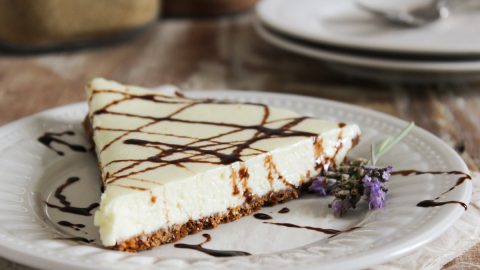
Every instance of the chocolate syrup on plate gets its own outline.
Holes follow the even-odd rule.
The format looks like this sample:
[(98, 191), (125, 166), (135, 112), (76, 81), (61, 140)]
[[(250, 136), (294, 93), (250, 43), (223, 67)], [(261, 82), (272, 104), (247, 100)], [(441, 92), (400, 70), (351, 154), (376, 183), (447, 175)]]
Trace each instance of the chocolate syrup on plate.
[(463, 172), (459, 171), (420, 171), (411, 169), (413, 170), (406, 170), (396, 171), (391, 174), (394, 175), (399, 175), (403, 176), (416, 175), (430, 174), (435, 175), (458, 175), (459, 177), (455, 183), (455, 185), (450, 188), (446, 191), (442, 193), (437, 197), (432, 200), (424, 200), (418, 203), (416, 206), (421, 207), (434, 207), (446, 205), (451, 204), (458, 204), (466, 210), (469, 208), (464, 202), (452, 200), (450, 201), (436, 201), (443, 195), (451, 191), (463, 183), (467, 180), (472, 180), (471, 176)]
[(466, 211), (468, 208), (468, 207), (465, 203), (458, 201), (447, 201), (437, 202), (434, 200), (425, 200), (420, 202), (415, 206), (422, 207), (433, 207), (445, 205), (450, 204), (460, 204)]
[(266, 224), (272, 224), (274, 225), (287, 227), (294, 228), (298, 228), (316, 231), (331, 235), (329, 238), (331, 238), (343, 233), (350, 232), (360, 228), (361, 227), (353, 227), (349, 229), (345, 230), (328, 229), (324, 228), (308, 226), (303, 226), (290, 223), (269, 222), (263, 222)]
[(290, 212), (290, 209), (286, 207), (283, 208), (277, 212), (282, 214)]
[(83, 224), (75, 224), (68, 221), (60, 221), (56, 223), (62, 226), (71, 228), (75, 230), (76, 231), (80, 231), (81, 228), (85, 228), (85, 225)]
[(256, 219), (265, 220), (269, 220), (273, 218), (269, 215), (264, 213), (256, 213), (253, 215)]
[(52, 132), (47, 132), (38, 138), (38, 141), (50, 149), (54, 151), (59, 155), (63, 156), (65, 152), (55, 149), (52, 144), (55, 142), (55, 143), (64, 145), (68, 147), (73, 151), (80, 152), (87, 152), (87, 150), (84, 146), (70, 143), (66, 141), (59, 138), (66, 135), (67, 136), (73, 136), (76, 134), (72, 131), (63, 131), (65, 132), (60, 132), (56, 133)]
[(174, 247), (178, 248), (191, 249), (196, 250), (215, 257), (224, 257), (243, 256), (247, 256), (251, 255), (250, 253), (241, 251), (227, 250), (217, 250), (205, 248), (201, 245), (203, 245), (211, 240), (211, 236), (208, 234), (204, 234), (202, 235), (205, 239), (202, 243), (194, 245), (188, 244), (175, 244)]
[(65, 240), (69, 240), (74, 241), (87, 243), (91, 243), (95, 241), (96, 240), (91, 240), (81, 237), (59, 237), (54, 239)]
[(48, 207), (55, 208), (63, 212), (80, 215), (85, 216), (90, 216), (92, 215), (91, 211), (100, 205), (97, 203), (93, 203), (86, 207), (79, 207), (71, 206), (71, 202), (67, 199), (65, 195), (62, 194), (65, 188), (76, 182), (81, 179), (77, 177), (69, 177), (64, 184), (60, 185), (55, 191), (54, 195), (60, 202), (61, 206), (49, 203), (50, 202), (45, 202)]

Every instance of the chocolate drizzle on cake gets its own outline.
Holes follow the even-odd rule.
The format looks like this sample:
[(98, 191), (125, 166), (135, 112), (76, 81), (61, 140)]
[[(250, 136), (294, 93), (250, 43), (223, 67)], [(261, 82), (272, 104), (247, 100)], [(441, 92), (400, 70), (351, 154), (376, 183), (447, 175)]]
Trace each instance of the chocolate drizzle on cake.
[(242, 251), (228, 250), (219, 250), (204, 248), (203, 245), (207, 243), (211, 240), (211, 236), (208, 234), (202, 234), (202, 235), (205, 239), (202, 243), (194, 245), (188, 244), (182, 244), (182, 243), (173, 245), (176, 248), (180, 248), (196, 250), (215, 257), (224, 257), (243, 256), (247, 256), (251, 255), (250, 253)]
[(468, 208), (466, 203), (459, 201), (452, 200), (448, 201), (436, 201), (443, 195), (453, 190), (458, 186), (462, 184), (467, 180), (472, 180), (471, 176), (466, 173), (459, 171), (429, 171), (407, 170), (403, 170), (399, 171), (392, 172), (392, 175), (399, 175), (403, 176), (416, 175), (422, 175), (426, 174), (437, 175), (455, 175), (459, 176), (459, 177), (453, 186), (446, 191), (441, 193), (440, 195), (433, 199), (428, 200), (424, 200), (418, 203), (416, 206), (421, 207), (434, 207), (446, 205), (451, 204), (457, 204), (464, 208), (466, 212)]
[(91, 216), (93, 210), (100, 205), (97, 203), (93, 203), (86, 207), (78, 207), (72, 206), (70, 201), (66, 197), (63, 193), (64, 189), (81, 179), (77, 177), (69, 177), (64, 184), (61, 185), (55, 190), (54, 195), (59, 201), (61, 205), (57, 205), (49, 203), (50, 202), (45, 202), (47, 206), (51, 208), (55, 208), (63, 212), (79, 215), (86, 216)]
[(155, 196), (154, 195), (150, 190), (150, 200), (151, 204), (155, 204), (157, 200), (157, 197)]
[[(104, 179), (105, 183), (110, 184), (122, 178), (133, 179), (136, 175), (167, 166), (175, 166), (184, 168), (188, 163), (200, 163), (229, 165), (235, 162), (242, 161), (242, 157), (267, 152), (252, 146), (257, 142), (271, 138), (298, 137), (309, 137), (313, 140), (318, 139), (318, 134), (308, 132), (292, 130), (295, 126), (309, 118), (307, 117), (296, 117), (269, 121), (270, 111), (268, 106), (255, 103), (243, 103), (248, 105), (257, 106), (263, 110), (263, 115), (258, 125), (244, 125), (233, 123), (193, 120), (187, 119), (177, 116), (181, 113), (200, 105), (216, 104), (223, 105), (235, 105), (235, 103), (208, 99), (196, 100), (158, 94), (138, 95), (112, 90), (93, 90), (92, 95), (104, 93), (115, 93), (124, 97), (109, 103), (90, 114), (90, 118), (102, 115), (117, 115), (149, 121), (136, 129), (112, 129), (99, 126), (93, 127), (93, 130), (106, 130), (122, 132), (100, 148), (100, 152), (104, 151), (116, 142), (121, 141), (125, 144), (158, 150), (157, 154), (144, 159), (131, 159), (115, 160), (105, 164), (103, 168), (116, 164), (126, 163), (113, 171)], [(175, 122), (184, 124), (216, 126), (230, 129), (228, 131), (205, 138), (199, 138), (154, 132), (146, 128), (162, 122)], [(114, 106), (130, 100), (141, 100), (155, 103), (178, 104), (179, 108), (167, 115), (162, 117), (142, 115), (143, 114), (117, 112), (111, 109)], [(242, 182), (243, 196), (247, 199), (252, 196), (247, 184), (249, 174), (245, 167), (232, 174), (233, 195), (240, 194), (239, 182)], [(153, 134), (161, 136), (171, 136), (190, 139), (189, 143), (182, 144), (144, 139), (127, 137), (131, 134)], [(280, 179), (288, 188), (292, 186), (278, 171), (270, 156), (265, 162), (268, 167), (270, 179)], [(249, 139), (237, 141), (222, 141), (223, 137), (248, 130), (254, 131)], [(273, 123), (282, 122), (279, 127), (273, 128)], [(246, 149), (253, 153), (246, 154)]]
[(232, 167), (231, 169), (230, 180), (231, 180), (233, 192), (231, 193), (234, 195), (238, 195), (240, 192), (237, 185), (238, 180), (238, 176), (236, 172)]
[(233, 192), (231, 193), (234, 195), (238, 195), (240, 194), (239, 183), (241, 183), (243, 188), (244, 192), (249, 192), (248, 188), (248, 184), (247, 184), (249, 176), (248, 170), (247, 168), (242, 166), (236, 171), (232, 166), (231, 169), (230, 180), (231, 180)]
[(57, 132), (59, 133), (51, 132), (47, 132), (45, 133), (37, 139), (38, 141), (50, 149), (54, 151), (59, 155), (63, 156), (64, 152), (54, 148), (53, 143), (64, 145), (68, 147), (73, 151), (78, 152), (87, 152), (87, 150), (84, 146), (70, 143), (62, 139), (60, 139), (60, 137), (65, 136), (73, 136), (76, 134), (72, 131), (66, 131), (62, 132)]
[[(316, 162), (315, 167), (318, 171), (318, 169), (322, 169), (326, 172), (328, 170), (330, 166), (336, 166), (337, 155), (338, 155), (343, 146), (343, 141), (342, 139), (343, 135), (343, 131), (341, 128), (337, 136), (338, 141), (335, 147), (335, 151), (333, 156), (329, 158), (322, 156), (323, 154), (323, 143), (322, 138), (317, 137), (315, 141), (314, 140), (315, 156)], [(359, 141), (359, 137), (357, 135), (352, 141), (352, 145), (356, 145)], [(342, 128), (346, 125), (344, 123), (340, 123), (338, 127)]]
[(323, 140), (321, 137), (317, 137), (314, 141), (314, 146), (315, 164), (315, 169), (318, 170), (320, 169), (322, 165), (324, 160), (324, 156), (322, 156), (324, 151), (323, 146)]
[(248, 169), (245, 167), (241, 167), (238, 172), (238, 175), (240, 179), (242, 182), (247, 179), (248, 179), (250, 175), (249, 174)]
[(303, 226), (290, 223), (267, 222), (263, 222), (263, 223), (292, 228), (297, 228), (311, 230), (320, 232), (331, 235), (329, 238), (331, 238), (343, 233), (350, 232), (360, 228), (361, 227), (353, 227), (349, 229), (345, 230), (328, 229), (324, 228), (308, 226)]
[(267, 178), (270, 183), (271, 186), (273, 186), (273, 179), (277, 179), (282, 182), (286, 186), (292, 188), (294, 187), (294, 185), (288, 182), (288, 180), (282, 175), (280, 173), (276, 166), (275, 162), (273, 160), (272, 156), (269, 154), (267, 154), (264, 161), (264, 164), (267, 169), (268, 174)]
[[(334, 168), (336, 166), (336, 162), (337, 156), (341, 149), (342, 149), (343, 143), (342, 139), (343, 131), (344, 130), (340, 130), (337, 137), (338, 140), (335, 149), (335, 154), (331, 157), (330, 162), (327, 162), (327, 164), (331, 164)], [(323, 170), (327, 170), (329, 168), (326, 168)]]

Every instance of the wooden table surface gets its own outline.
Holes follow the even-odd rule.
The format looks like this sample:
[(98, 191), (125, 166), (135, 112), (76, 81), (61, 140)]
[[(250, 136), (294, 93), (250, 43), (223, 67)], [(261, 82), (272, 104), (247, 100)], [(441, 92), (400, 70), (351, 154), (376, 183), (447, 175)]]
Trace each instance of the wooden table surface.
[[(238, 89), (293, 93), (342, 101), (377, 110), (411, 121), (437, 135), (460, 152), (471, 169), (476, 171), (480, 166), (480, 84), (456, 82), (418, 85), (402, 83), (377, 83), (360, 80), (331, 71), (321, 62), (282, 51), (261, 40), (251, 27), (251, 16), (247, 15), (216, 19), (171, 19), (162, 21), (135, 40), (113, 46), (70, 52), (53, 53), (38, 55), (0, 55), (0, 125), (52, 107), (85, 100), (84, 86), (91, 78), (101, 76), (125, 83), (152, 87), (162, 84), (175, 84), (185, 89)], [(466, 254), (450, 263), (449, 270), (464, 262), (480, 262), (480, 244)]]

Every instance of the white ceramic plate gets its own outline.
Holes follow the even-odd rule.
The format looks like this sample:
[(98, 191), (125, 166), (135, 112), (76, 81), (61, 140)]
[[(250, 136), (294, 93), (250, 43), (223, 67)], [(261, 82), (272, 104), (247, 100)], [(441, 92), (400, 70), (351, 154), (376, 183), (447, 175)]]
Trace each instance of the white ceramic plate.
[[(65, 152), (62, 157), (36, 140), (46, 132), (74, 131), (76, 135), (56, 137), (69, 142), (89, 147), (80, 124), (87, 110), (86, 103), (79, 103), (49, 110), (15, 122), (0, 128), (0, 256), (31, 266), (48, 269), (166, 269), (170, 270), (191, 269), (356, 269), (384, 262), (408, 253), (436, 238), (449, 228), (465, 211), (459, 204), (450, 204), (439, 207), (423, 208), (415, 206), (420, 201), (435, 198), (454, 185), (458, 177), (450, 175), (395, 176), (391, 178), (386, 209), (368, 212), (365, 203), (343, 218), (334, 218), (327, 206), (331, 199), (309, 195), (294, 201), (260, 210), (274, 217), (274, 221), (342, 230), (358, 226), (357, 230), (331, 238), (321, 232), (266, 224), (250, 216), (208, 231), (213, 239), (203, 247), (215, 249), (245, 251), (254, 255), (228, 258), (215, 258), (194, 250), (174, 248), (171, 244), (135, 254), (107, 250), (97, 245), (98, 239), (91, 217), (68, 214), (46, 206), (45, 201), (59, 205), (53, 193), (68, 177), (77, 176), (80, 180), (65, 188), (62, 193), (71, 202), (71, 206), (84, 207), (98, 200), (100, 193), (99, 177), (93, 153), (73, 152), (63, 145), (53, 144), (56, 149)], [(364, 157), (368, 155), (369, 144), (397, 132), (406, 125), (405, 121), (380, 113), (354, 106), (316, 98), (256, 92), (226, 91), (188, 92), (188, 96), (208, 97), (265, 103), (294, 110), (304, 114), (358, 124), (363, 130), (362, 140), (352, 153), (351, 157)], [(467, 172), (467, 167), (459, 156), (441, 140), (421, 128), (415, 128), (396, 148), (381, 160), (380, 165), (392, 164), (396, 170), (407, 169), (451, 171), (456, 170)], [(439, 201), (457, 200), (468, 204), (471, 196), (471, 181), (466, 181), (449, 192), (442, 195)], [(203, 239), (201, 233), (183, 238), (180, 243), (199, 244)], [(86, 225), (77, 231), (57, 224), (62, 220)], [(58, 239), (65, 237), (82, 237), (96, 241), (90, 244)], [(288, 207), (291, 212), (284, 214), (277, 213), (283, 207)]]
[[(442, 20), (420, 28), (413, 28), (397, 27), (383, 22), (358, 8), (353, 0), (298, 0), (294, 1), (286, 0), (262, 0), (257, 7), (257, 14), (264, 23), (280, 31), (296, 37), (331, 45), (376, 51), (404, 53), (445, 55), (464, 55), (474, 54), (478, 56), (480, 52), (480, 36), (477, 28), (471, 26), (480, 24), (480, 17), (478, 13), (480, 9), (480, 3), (474, 0), (456, 1), (449, 1), (455, 6), (449, 19)], [(388, 10), (399, 10), (414, 6), (428, 3), (430, 0), (360, 0), (371, 6)]]
[(472, 77), (478, 76), (478, 71), (480, 71), (480, 61), (429, 61), (393, 59), (373, 56), (352, 54), (334, 50), (326, 49), (320, 46), (315, 46), (314, 44), (297, 40), (270, 30), (263, 25), (258, 21), (254, 22), (257, 33), (265, 40), (273, 45), (286, 50), (302, 55), (330, 62), (359, 67), (364, 67), (381, 70), (416, 72), (431, 72), (454, 73), (460, 74), (467, 73), (472, 73)]

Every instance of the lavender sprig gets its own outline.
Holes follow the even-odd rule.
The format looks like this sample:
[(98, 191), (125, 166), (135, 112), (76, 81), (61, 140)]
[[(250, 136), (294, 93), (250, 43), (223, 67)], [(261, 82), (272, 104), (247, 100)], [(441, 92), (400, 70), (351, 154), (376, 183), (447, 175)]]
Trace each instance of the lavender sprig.
[(381, 142), (379, 147), (377, 148), (376, 149), (374, 144), (371, 145), (371, 157), (368, 163), (371, 165), (375, 166), (375, 165), (379, 158), (389, 151), (390, 150), (398, 143), (412, 130), (416, 123), (412, 122), (407, 126), (395, 137), (393, 139), (392, 137), (388, 137)]
[(317, 176), (312, 182), (310, 186), (309, 187), (309, 191), (313, 192), (317, 194), (322, 197), (327, 196), (329, 192), (328, 189), (328, 180), (325, 178), (321, 176)]
[(365, 173), (361, 179), (362, 183), (364, 187), (364, 192), (368, 201), (369, 209), (372, 210), (376, 209), (383, 208), (386, 196), (388, 190), (385, 184), (389, 179), (391, 175), (393, 168), (392, 166), (388, 166), (384, 168), (378, 168), (363, 166)]
[(332, 168), (332, 170), (327, 172), (323, 172), (312, 181), (309, 190), (323, 197), (331, 194), (335, 197), (329, 207), (333, 209), (334, 216), (343, 216), (349, 209), (355, 209), (359, 201), (363, 198), (367, 201), (369, 209), (372, 210), (383, 208), (385, 204), (387, 189), (386, 184), (390, 178), (393, 169), (392, 166), (382, 167), (376, 167), (375, 165), (379, 158), (405, 137), (414, 126), (413, 121), (394, 138), (389, 137), (382, 141), (378, 150), (372, 143), (370, 160), (361, 159), (351, 160), (339, 166)]

